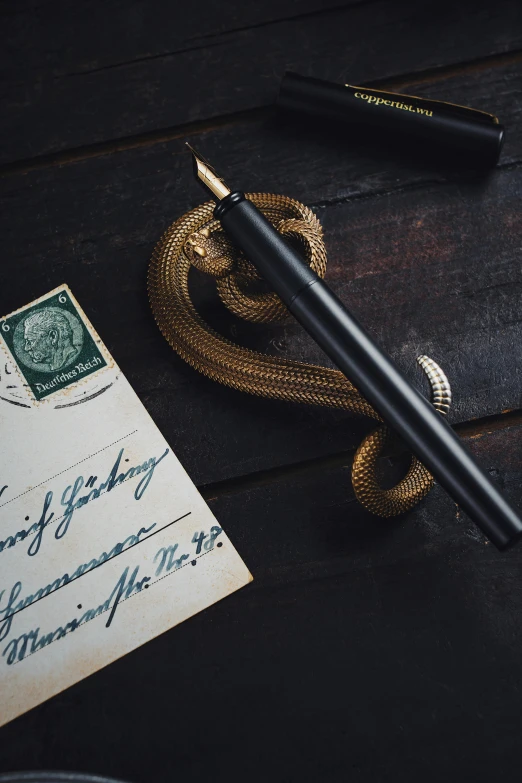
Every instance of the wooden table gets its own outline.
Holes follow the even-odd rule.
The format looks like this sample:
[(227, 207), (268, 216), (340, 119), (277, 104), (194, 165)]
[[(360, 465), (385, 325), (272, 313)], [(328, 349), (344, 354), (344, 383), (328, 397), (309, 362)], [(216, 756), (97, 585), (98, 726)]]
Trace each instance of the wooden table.
[[(373, 422), (346, 413), (267, 401), (226, 389), (195, 373), (172, 352), (156, 328), (147, 302), (146, 273), (153, 246), (169, 223), (202, 200), (183, 146), (187, 139), (206, 154), (238, 188), (285, 193), (312, 206), (324, 226), (329, 257), (328, 282), (418, 385), (427, 391), (414, 359), (424, 352), (440, 363), (454, 386), (453, 424), (514, 503), (522, 504), (522, 210), (522, 95), (522, 5), (518, 2), (429, 3), (369, 1), (281, 0), (184, 3), (4, 0), (0, 12), (4, 31), (1, 152), (2, 282), (0, 312), (9, 312), (66, 281), (256, 577), (254, 583), (0, 730), (0, 771), (45, 768), (89, 771), (135, 781), (364, 781), (519, 780), (522, 671), (522, 547), (500, 555), (438, 486), (412, 513), (384, 522), (365, 512), (355, 500), (349, 479), (352, 453)], [(498, 114), (508, 130), (500, 165), (486, 176), (440, 164), (434, 158), (354, 140), (347, 131), (280, 122), (272, 106), (286, 68), (309, 75), (388, 88), (474, 106)], [(261, 350), (318, 363), (326, 360), (298, 327), (248, 327), (220, 308), (213, 287), (195, 275), (194, 289), (201, 312), (229, 338)]]

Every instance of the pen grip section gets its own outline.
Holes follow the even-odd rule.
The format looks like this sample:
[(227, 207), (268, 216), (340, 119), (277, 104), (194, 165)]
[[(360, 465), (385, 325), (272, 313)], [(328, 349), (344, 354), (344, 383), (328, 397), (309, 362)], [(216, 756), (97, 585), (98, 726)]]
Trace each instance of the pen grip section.
[(287, 306), (299, 291), (308, 285), (320, 279), (316, 273), (305, 263), (300, 255), (292, 246), (276, 229), (257, 207), (240, 192), (236, 190), (220, 202), (214, 211), (214, 217), (218, 220), (234, 242), (244, 253), (247, 258), (256, 268), (259, 273), (278, 294)]

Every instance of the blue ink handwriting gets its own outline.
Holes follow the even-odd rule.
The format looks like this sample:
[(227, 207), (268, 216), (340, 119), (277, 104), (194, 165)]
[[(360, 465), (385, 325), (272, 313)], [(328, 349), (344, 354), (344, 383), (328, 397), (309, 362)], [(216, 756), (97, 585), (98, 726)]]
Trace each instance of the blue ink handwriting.
[(149, 528), (142, 527), (136, 534), (132, 534), (123, 541), (118, 543), (108, 552), (104, 551), (100, 556), (80, 565), (73, 572), (64, 574), (48, 584), (18, 600), (23, 588), (22, 582), (18, 581), (12, 587), (5, 606), (1, 606), (5, 590), (0, 591), (0, 641), (4, 640), (10, 632), (14, 616), (25, 608), (49, 595), (117, 556), (123, 552), (141, 542), (141, 537), (146, 536), (157, 524), (153, 523)]
[[(77, 628), (104, 613), (110, 611), (105, 627), (109, 628), (113, 621), (119, 604), (141, 591), (153, 580), (147, 576), (138, 579), (140, 567), (138, 564), (130, 574), (129, 566), (125, 567), (109, 596), (103, 603), (86, 611), (80, 616), (75, 618), (47, 633), (42, 633), (39, 626), (11, 639), (0, 653), (8, 666), (19, 662), (54, 642), (74, 632)], [(16, 603), (22, 590), (22, 582), (17, 582), (13, 587), (6, 606), (0, 609), (0, 641), (4, 640), (10, 632), (13, 615), (30, 604), (46, 596), (70, 581), (120, 553), (131, 539), (138, 539), (153, 528), (143, 528), (135, 535), (116, 545), (109, 554), (103, 553), (100, 558), (78, 567), (71, 577), (67, 574), (29, 596)], [(187, 554), (178, 555), (178, 543), (168, 546), (162, 546), (156, 553), (152, 561), (157, 565), (155, 577), (160, 578), (183, 567), (185, 561), (191, 557)], [(204, 532), (195, 533), (192, 540), (196, 545), (196, 555), (202, 556), (213, 549), (216, 540), (223, 530), (216, 525), (211, 527), (209, 535)], [(127, 548), (142, 542), (137, 540), (128, 544)], [(5, 591), (1, 591), (0, 596), (1, 601)]]
[[(152, 457), (139, 466), (129, 468), (126, 472), (119, 472), (124, 449), (122, 447), (106, 480), (100, 484), (98, 488), (93, 488), (86, 494), (78, 496), (85, 483), (83, 476), (78, 476), (73, 485), (69, 485), (62, 494), (61, 503), (66, 509), (61, 521), (56, 530), (55, 535), (56, 539), (62, 538), (67, 532), (75, 510), (100, 497), (103, 492), (109, 492), (124, 481), (142, 473), (143, 475), (134, 492), (135, 499), (140, 500), (145, 492), (152, 478), (155, 468), (169, 453), (168, 447), (159, 458)], [(98, 478), (90, 476), (91, 487), (93, 483), (92, 479)]]
[(195, 555), (200, 555), (203, 546), (205, 551), (209, 551), (213, 549), (216, 538), (223, 530), (218, 526), (212, 526), (211, 528), (210, 535), (206, 534), (204, 532), (195, 532), (193, 536), (192, 542), (197, 544)]
[(75, 618), (51, 631), (43, 634), (39, 627), (22, 634), (10, 640), (2, 652), (2, 656), (6, 659), (6, 664), (11, 665), (20, 661), (56, 641), (77, 630), (81, 625), (110, 610), (110, 614), (105, 627), (111, 626), (117, 608), (120, 603), (143, 589), (144, 585), (150, 581), (150, 577), (144, 577), (138, 581), (139, 566), (136, 566), (129, 578), (129, 567), (127, 566), (122, 573), (108, 598), (101, 604), (84, 612), (79, 618)]
[[(120, 472), (120, 465), (124, 452), (122, 447), (107, 478), (96, 488), (97, 476), (91, 475), (86, 483), (83, 476), (78, 476), (72, 485), (67, 486), (61, 495), (61, 505), (65, 509), (64, 514), (56, 519), (59, 523), (55, 531), (55, 539), (61, 539), (68, 532), (73, 515), (76, 510), (99, 498), (102, 493), (109, 492), (129, 479), (141, 474), (141, 478), (134, 491), (134, 497), (137, 501), (142, 498), (152, 479), (156, 468), (169, 452), (168, 447), (160, 457), (151, 457), (140, 464)], [(54, 495), (50, 490), (45, 496), (43, 508), (39, 521), (33, 524), (26, 529), (22, 529), (0, 542), (0, 553), (30, 536), (34, 535), (27, 552), (28, 556), (36, 556), (40, 550), (44, 531), (55, 515), (53, 511), (49, 512)], [(80, 494), (84, 486), (92, 487), (87, 494)]]
[[(189, 559), (189, 555), (183, 554), (177, 557), (178, 544), (174, 544), (160, 548), (153, 559), (154, 564), (158, 563), (155, 574), (156, 577), (169, 572), (173, 569), (177, 569), (181, 567), (184, 561)], [(216, 525), (211, 527), (210, 535), (203, 532), (193, 534), (192, 542), (197, 544), (195, 553), (197, 557), (201, 552), (203, 541), (207, 539), (203, 547), (206, 552), (212, 550), (216, 539), (222, 532), (222, 528)]]

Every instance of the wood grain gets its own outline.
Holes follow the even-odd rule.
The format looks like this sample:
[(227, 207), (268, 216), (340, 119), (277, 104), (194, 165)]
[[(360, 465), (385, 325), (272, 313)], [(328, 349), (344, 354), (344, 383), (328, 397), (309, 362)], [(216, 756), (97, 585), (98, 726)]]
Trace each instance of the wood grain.
[(512, 0), (458, 4), (448, 0), (415, 6), (411, 0), (333, 5), (307, 0), (301, 13), (289, 0), (279, 6), (272, 0), (263, 11), (264, 4), (234, 3), (228, 23), (222, 23), (220, 5), (198, 4), (181, 15), (177, 5), (138, 3), (128, 9), (117, 0), (111, 0), (98, 10), (90, 3), (76, 4), (67, 11), (61, 3), (47, 3), (35, 14), (8, 13), (9, 43), (3, 54), (4, 67), (9, 69), (10, 77), (3, 85), (4, 118), (0, 162), (36, 157), (51, 152), (146, 133), (272, 104), (285, 68), (338, 81), (365, 82), (521, 50), (522, 44), (521, 4)]
[[(349, 497), (346, 468), (339, 467), (252, 489), (214, 502), (213, 508), (254, 571), (255, 583), (80, 683), (1, 730), (0, 769), (74, 768), (137, 781), (172, 781), (173, 776), (194, 780), (293, 780), (368, 781), (395, 779), (432, 782), (468, 778), (483, 783), (500, 776), (514, 783), (518, 773), (521, 674), (518, 662), (522, 637), (520, 579), (522, 549), (501, 555), (492, 549), (437, 487), (420, 508), (399, 522), (374, 522)], [(489, 466), (513, 502), (521, 503), (521, 427), (470, 440), (474, 453)]]
[[(420, 87), (431, 97), (468, 95), (473, 104), (489, 103), (510, 129), (501, 167), (485, 176), (405, 155), (392, 148), (376, 153), (375, 146), (351, 146), (344, 135), (296, 134), (294, 123), (280, 124), (269, 118), (223, 128), (191, 138), (239, 187), (281, 192), (315, 205), (325, 229), (329, 258), (327, 280), (417, 384), (426, 391), (414, 358), (425, 351), (442, 365), (454, 386), (454, 422), (521, 407), (521, 282), (519, 256), (521, 136), (517, 95), (521, 66), (517, 63), (480, 74), (457, 75)], [(0, 183), (0, 227), (10, 284), (2, 292), (2, 308), (5, 313), (65, 281), (69, 284), (192, 477), (203, 484), (352, 449), (372, 423), (342, 413), (274, 403), (227, 390), (197, 375), (171, 352), (154, 325), (145, 292), (146, 268), (154, 244), (169, 223), (200, 200), (200, 191), (193, 182), (182, 138), (168, 142), (6, 177)], [(245, 346), (315, 362), (326, 361), (317, 348), (296, 326), (251, 328), (227, 314), (218, 303), (212, 282), (195, 275), (192, 288), (202, 314), (225, 335)]]
[[(0, 132), (0, 235), (3, 241), (0, 312), (6, 313), (66, 281), (254, 574), (255, 583), (11, 723), (0, 731), (0, 770), (73, 769), (143, 783), (179, 780), (355, 783), (519, 780), (522, 547), (500, 555), (438, 486), (408, 516), (382, 521), (366, 513), (355, 500), (349, 479), (353, 450), (374, 423), (339, 412), (275, 403), (230, 391), (198, 375), (173, 354), (154, 324), (146, 296), (146, 270), (153, 246), (169, 223), (201, 201), (182, 143), (188, 138), (239, 188), (286, 193), (311, 205), (324, 225), (329, 257), (328, 282), (421, 389), (427, 390), (414, 357), (426, 352), (442, 365), (454, 388), (452, 420), (469, 447), (516, 507), (522, 507), (522, 297), (520, 200), (522, 195), (522, 5), (514, 0), (415, 3), (411, 0), (281, 0), (180, 3), (138, 0), (78, 0), (5, 0), (0, 8), (3, 123)], [(275, 113), (273, 103), (285, 68), (341, 82), (367, 82), (497, 113), (508, 132), (499, 167), (490, 172), (473, 171), (437, 151)], [(231, 316), (218, 304), (212, 282), (196, 273), (190, 283), (200, 312), (215, 328), (238, 343), (271, 353), (321, 363), (326, 360), (296, 325), (252, 328)], [(392, 453), (381, 460), (382, 479), (389, 484), (404, 471), (404, 455)]]

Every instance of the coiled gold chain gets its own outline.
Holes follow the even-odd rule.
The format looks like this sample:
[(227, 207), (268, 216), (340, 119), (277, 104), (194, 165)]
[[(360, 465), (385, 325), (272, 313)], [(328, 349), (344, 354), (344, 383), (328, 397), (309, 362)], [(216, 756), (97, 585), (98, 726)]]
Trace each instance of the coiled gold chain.
[[(262, 290), (261, 281), (254, 268), (230, 242), (213, 216), (214, 203), (208, 202), (185, 214), (167, 229), (155, 248), (149, 270), (148, 287), (151, 306), (160, 330), (177, 353), (195, 369), (216, 381), (235, 389), (268, 398), (344, 409), (381, 421), (379, 415), (339, 370), (267, 355), (238, 346), (213, 330), (196, 311), (189, 293), (188, 278), (191, 265), (213, 276), (221, 299), (229, 311), (246, 320), (259, 323), (279, 321), (288, 316), (286, 308), (274, 292)], [(413, 456), (405, 478), (392, 488), (384, 489), (379, 486), (375, 473), (377, 460), (389, 435), (388, 429), (383, 424), (365, 438), (355, 455), (352, 468), (352, 482), (356, 496), (365, 508), (378, 515), (388, 517), (407, 511), (423, 498), (432, 486), (433, 480), (426, 468)], [(290, 198), (271, 194), (247, 194), (249, 198), (284, 236), (299, 245), (304, 258), (320, 277), (324, 277), (327, 259), (320, 222), (308, 207)], [(444, 414), (449, 407), (451, 392), (446, 378), (438, 366), (427, 357), (420, 357), (419, 362), (430, 379), (435, 406)]]

